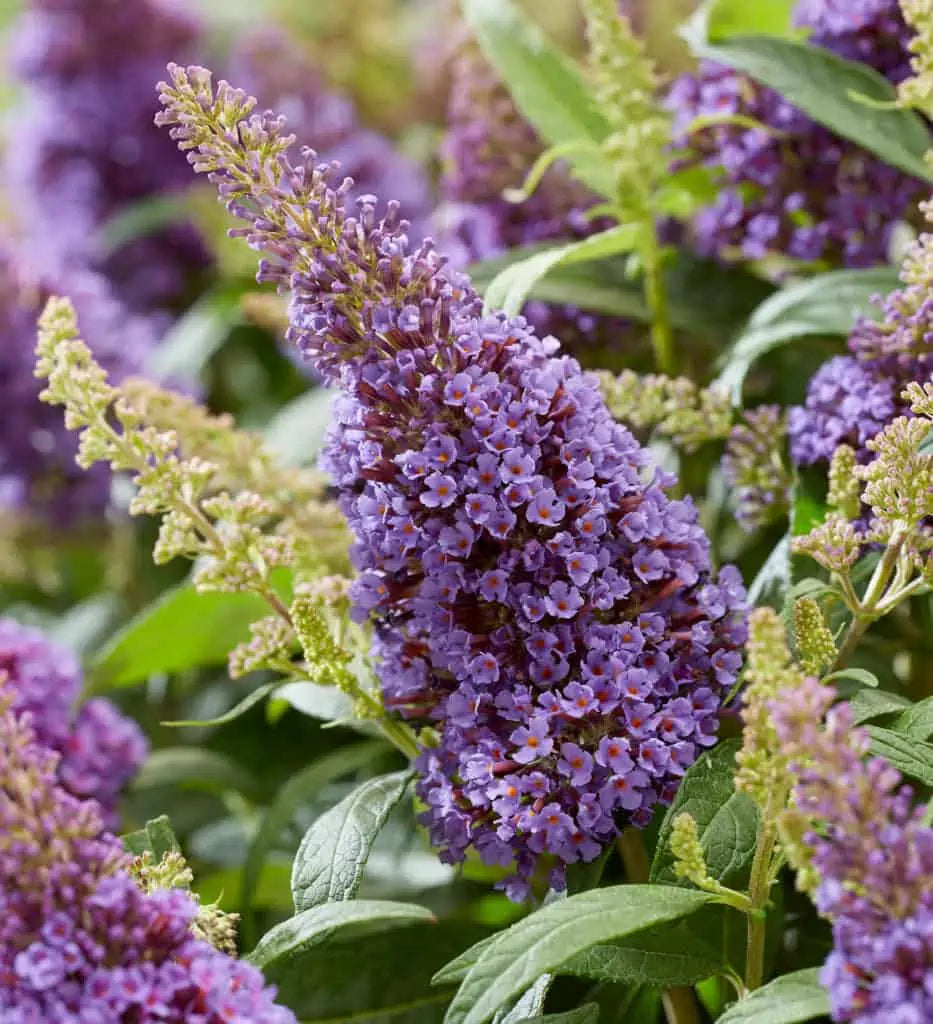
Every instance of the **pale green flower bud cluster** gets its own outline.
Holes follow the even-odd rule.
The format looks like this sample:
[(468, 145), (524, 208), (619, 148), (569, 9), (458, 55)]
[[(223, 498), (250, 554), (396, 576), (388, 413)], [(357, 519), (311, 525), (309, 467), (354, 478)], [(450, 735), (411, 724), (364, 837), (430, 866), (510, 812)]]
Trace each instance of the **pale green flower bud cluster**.
[(858, 518), (861, 512), (861, 484), (857, 473), (858, 467), (855, 449), (843, 443), (834, 452), (829, 469), (827, 503), (830, 509), (847, 519), (854, 520)]
[(702, 388), (686, 377), (673, 378), (663, 375), (639, 375), (629, 369), (616, 376), (605, 372), (600, 373), (601, 386), (609, 408), (615, 418), (637, 430), (653, 430), (671, 440), (676, 446), (689, 450), (711, 441), (726, 440), (732, 428), (733, 414), (727, 391), (717, 388)]
[(762, 607), (754, 610), (749, 617), (749, 639), (747, 647), (746, 687), (743, 692), (743, 745), (737, 756), (736, 789), (751, 796), (762, 809), (770, 808), (774, 813), (785, 805), (789, 784), (788, 759), (784, 755), (772, 722), (769, 705), (779, 691), (801, 685), (806, 675), (795, 663), (787, 644), (784, 626), (778, 614), (772, 608)]
[(813, 598), (801, 597), (794, 604), (794, 636), (796, 649), (802, 669), (808, 674), (819, 675), (823, 669), (833, 664), (838, 652), (833, 636), (825, 620), (819, 604)]
[(902, 82), (898, 88), (899, 97), (902, 103), (920, 110), (928, 117), (933, 116), (933, 0), (900, 0), (900, 5), (905, 19), (916, 34), (909, 45), (913, 55), (911, 62), (913, 76)]

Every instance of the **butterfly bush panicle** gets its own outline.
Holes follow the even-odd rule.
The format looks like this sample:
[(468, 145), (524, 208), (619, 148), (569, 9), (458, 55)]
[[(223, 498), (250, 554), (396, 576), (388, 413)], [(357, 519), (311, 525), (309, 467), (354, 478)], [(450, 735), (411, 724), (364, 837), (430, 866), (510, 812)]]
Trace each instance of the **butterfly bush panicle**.
[(288, 142), (281, 119), (251, 116), (246, 97), (222, 83), (214, 94), (207, 71), (172, 68), (173, 83), (163, 85), (164, 116), (196, 167), (211, 174), (234, 213), (248, 221), (247, 240), (269, 255), (260, 272), (292, 290), (290, 334), (321, 374), (341, 388), (324, 457), (356, 540), (351, 554), (360, 575), (351, 592), (358, 616), (372, 621), (385, 706), (437, 737), (419, 756), (419, 790), (432, 839), (448, 861), (460, 861), (473, 846), (487, 863), (514, 866), (509, 895), (523, 897), (538, 866), (553, 866), (553, 884), (562, 884), (563, 864), (593, 859), (626, 821), (647, 822), (655, 805), (670, 800), (687, 766), (715, 739), (720, 703), (736, 679), (744, 636), (744, 591), (734, 568), (711, 577), (708, 545), (691, 502), (670, 500), (665, 491), (674, 478), (653, 469), (632, 435), (612, 420), (596, 384), (552, 339), (535, 337), (524, 320), (482, 315), (482, 302), (465, 277), (449, 269), (427, 242), (411, 249), (393, 203), (378, 221), (373, 200), (363, 199), (354, 218), (345, 211), (346, 184), (334, 189), (310, 152), (296, 168), (286, 157)]
[(182, 889), (157, 889), (145, 894), (132, 879), (132, 859), (114, 835), (104, 831), (96, 802), (75, 798), (60, 786), (56, 770), (56, 755), (37, 741), (30, 714), (13, 712), (9, 687), (0, 683), (0, 962), (0, 1016), (6, 1024), (32, 1024), (37, 1021), (102, 1021), (126, 1023), (150, 1019), (183, 1024), (196, 1020), (209, 1024), (240, 1020), (263, 1024), (295, 1024), (294, 1014), (274, 1002), (274, 994), (254, 967), (226, 956), (191, 934), (198, 906)]
[(81, 674), (77, 661), (70, 652), (52, 642), (38, 630), (24, 626), (12, 619), (0, 617), (0, 674), (16, 714), (30, 713), (36, 740), (60, 756), (57, 771), (59, 784), (77, 798), (93, 798), (109, 825), (116, 821), (115, 804), (121, 790), (137, 771), (147, 754), (147, 741), (136, 723), (125, 716), (107, 699), (95, 698), (75, 708), (81, 685)]
[(751, 531), (785, 517), (789, 509), (792, 480), (790, 468), (785, 461), (782, 450), (786, 429), (786, 414), (777, 406), (764, 406), (744, 413), (744, 421), (730, 430), (722, 463), (724, 477), (735, 488), (736, 516), (742, 528)]
[(822, 970), (820, 979), (829, 991), (833, 1020), (880, 1024), (896, 1021), (919, 1024), (933, 1018), (933, 898), (928, 881), (933, 870), (933, 829), (924, 823), (924, 807), (913, 807), (913, 791), (902, 783), (900, 773), (882, 758), (867, 758), (869, 735), (854, 726), (852, 710), (846, 703), (830, 708), (836, 693), (812, 677), (778, 694), (770, 708), (783, 756), (789, 759), (797, 778), (794, 805), (783, 814), (782, 829), (785, 851), (798, 871), (798, 883), (813, 893), (819, 911), (833, 923), (833, 949)]
[[(677, 166), (700, 164), (713, 170), (721, 186), (714, 202), (695, 216), (689, 229), (699, 253), (730, 259), (760, 259), (782, 255), (795, 260), (858, 267), (885, 263), (894, 227), (903, 219), (916, 220), (916, 205), (926, 194), (926, 185), (822, 127), (774, 91), (729, 68), (705, 61), (697, 74), (683, 75), (672, 87), (667, 98), (675, 119)], [(845, 58), (866, 62), (896, 85), (909, 73), (909, 31), (896, 0), (800, 0), (795, 9), (795, 23), (812, 31), (809, 42)], [(754, 119), (761, 127), (728, 121), (735, 117)], [(708, 118), (712, 123), (695, 129), (696, 118)]]

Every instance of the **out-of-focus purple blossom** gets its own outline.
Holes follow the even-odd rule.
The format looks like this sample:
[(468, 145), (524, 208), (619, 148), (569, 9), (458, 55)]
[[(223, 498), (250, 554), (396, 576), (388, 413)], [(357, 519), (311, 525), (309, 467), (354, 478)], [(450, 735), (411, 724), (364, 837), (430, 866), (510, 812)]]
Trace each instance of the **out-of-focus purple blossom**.
[(59, 525), (73, 524), (103, 510), (109, 494), (109, 476), (104, 472), (79, 470), (74, 460), (77, 447), (73, 434), (65, 428), (59, 412), (39, 401), (40, 384), (34, 377), (36, 321), (46, 298), (53, 293), (69, 294), (75, 302), (86, 338), (98, 359), (117, 381), (140, 368), (156, 341), (156, 322), (149, 317), (131, 313), (114, 297), (107, 281), (98, 274), (76, 268), (61, 279), (36, 278), (10, 252), (0, 249), (0, 393), (3, 397), (3, 416), (0, 422), (0, 508), (15, 508)]
[(829, 710), (835, 691), (811, 678), (773, 703), (772, 714), (781, 744), (798, 760), (799, 782), (796, 791), (796, 812), (816, 826), (803, 837), (819, 881), (815, 896), (819, 911), (832, 922), (834, 947), (822, 970), (821, 981), (829, 990), (833, 1020), (875, 1024), (921, 1024), (933, 1018), (933, 895), (929, 883), (933, 867), (933, 830), (923, 823), (923, 807), (913, 808), (913, 793), (890, 763), (880, 758), (867, 758), (869, 735), (854, 726), (851, 708), (845, 704)]
[(910, 415), (909, 407), (900, 396), (904, 386), (911, 381), (925, 379), (933, 372), (933, 301), (924, 285), (912, 284), (890, 294), (881, 303), (882, 314), (878, 322), (863, 318), (856, 325), (848, 343), (851, 354), (830, 359), (810, 380), (804, 406), (791, 409), (788, 422), (792, 457), (799, 466), (829, 461), (838, 444), (845, 443), (854, 448), (863, 463), (873, 457), (865, 444), (897, 416)]
[[(545, 146), (520, 111), (475, 42), (467, 40), (460, 45), (452, 61), (446, 135), (442, 145), (441, 205), (434, 213), (432, 229), (440, 247), (461, 271), (475, 262), (495, 257), (510, 249), (550, 241), (580, 239), (606, 227), (606, 222), (589, 220), (586, 213), (599, 199), (572, 178), (562, 163), (551, 166), (531, 196), (518, 204), (505, 198), (506, 191), (520, 188)], [(621, 319), (594, 315), (570, 306), (555, 307), (533, 300), (524, 311), (539, 332), (555, 334), (567, 348), (593, 340), (618, 346), (628, 327)]]
[(77, 267), (91, 267), (107, 275), (121, 300), (134, 308), (151, 309), (175, 305), (191, 287), (191, 274), (206, 267), (207, 255), (195, 231), (184, 223), (141, 236), (107, 253), (101, 234), (106, 222), (137, 202), (176, 196), (191, 182), (184, 161), (152, 123), (157, 106), (153, 87), (168, 60), (197, 50), (200, 28), (187, 7), (171, 0), (31, 0), (11, 35), (11, 64), (25, 89), (7, 158), (8, 177), (20, 234), (34, 264), (47, 276), (58, 278)]
[(755, 530), (786, 515), (790, 500), (791, 476), (783, 455), (786, 432), (786, 414), (777, 406), (763, 406), (745, 413), (744, 421), (732, 429), (727, 440), (722, 465), (724, 476), (734, 489), (737, 521), (746, 530)]
[[(211, 106), (205, 71), (173, 69), (174, 85), (164, 87), (165, 122), (198, 166), (209, 169), (255, 248), (265, 252), (260, 278), (287, 284), (292, 291), (290, 336), (323, 377), (340, 388), (323, 460), (356, 539), (351, 554), (360, 576), (352, 591), (357, 617), (374, 621), (376, 658), (387, 708), (436, 730), (440, 739), (418, 758), (419, 788), (432, 840), (449, 862), (461, 861), (472, 846), (487, 863), (514, 867), (506, 892), (521, 899), (539, 866), (552, 868), (551, 884), (562, 885), (565, 864), (594, 857), (626, 822), (647, 823), (656, 804), (670, 801), (685, 770), (715, 738), (720, 702), (737, 678), (745, 634), (743, 587), (735, 568), (712, 577), (708, 543), (692, 503), (666, 496), (675, 478), (654, 468), (632, 435), (612, 419), (597, 384), (552, 338), (539, 339), (524, 319), (482, 315), (482, 301), (464, 275), (450, 268), (428, 242), (412, 248), (393, 203), (380, 221), (373, 196), (360, 201), (356, 217), (345, 212), (346, 185), (334, 190), (327, 168), (266, 162), (272, 176), (248, 189), (236, 179), (255, 145), (278, 147), (286, 127), (280, 117), (257, 116), (239, 136), (251, 142), (231, 148), (230, 130), (193, 112)], [(321, 212), (312, 225), (297, 232), (279, 207), (278, 177), (301, 186), (300, 203)], [(221, 84), (222, 106), (242, 110), (240, 97)]]
[(34, 714), (16, 710), (16, 697), (9, 684), (0, 682), (0, 1003), (0, 1016), (5, 1024), (36, 1024), (95, 1021), (122, 1024), (162, 1021), (168, 1024), (227, 1024), (233, 1020), (259, 1024), (296, 1024), (292, 1012), (274, 1004), (274, 990), (265, 986), (259, 971), (194, 938), (189, 928), (198, 908), (189, 894), (178, 889), (141, 892), (130, 876), (131, 859), (115, 836), (104, 831), (95, 801), (79, 799), (61, 787), (55, 754), (38, 740)]
[[(705, 61), (698, 72), (680, 77), (669, 92), (668, 103), (674, 113), (677, 165), (699, 163), (714, 169), (721, 185), (715, 201), (696, 215), (690, 228), (694, 246), (704, 255), (757, 260), (776, 253), (795, 259), (856, 267), (885, 263), (892, 231), (899, 220), (913, 216), (916, 204), (927, 193), (923, 183), (886, 164), (863, 149), (831, 133), (773, 91), (728, 68)], [(843, 57), (865, 61), (896, 84), (909, 72), (909, 32), (896, 0), (843, 0), (828, 2), (801, 0), (794, 13), (797, 24), (813, 29), (811, 42)], [(762, 123), (761, 130), (726, 122), (691, 132), (690, 127), (697, 117), (726, 118), (739, 115)]]
[(95, 699), (74, 710), (81, 686), (81, 670), (71, 653), (48, 640), (40, 631), (26, 627), (9, 618), (0, 618), (0, 673), (15, 714), (29, 714), (36, 741), (60, 756), (57, 769), (59, 782), (73, 797), (94, 799), (109, 823), (114, 822), (116, 801), (121, 790), (138, 769), (146, 756), (148, 744), (137, 724), (125, 716), (107, 699)]
[(412, 225), (417, 236), (424, 233), (431, 203), (428, 183), (422, 170), (415, 161), (406, 157), (385, 135), (361, 125), (351, 98), (327, 87), (308, 53), (296, 42), (276, 27), (270, 25), (254, 29), (238, 43), (230, 59), (230, 76), (258, 99), (262, 109), (275, 109), (287, 117), (300, 145), (313, 145), (321, 160), (338, 163), (341, 173), (353, 179), (355, 186), (353, 198), (369, 193), (390, 194), (400, 202), (402, 214)]

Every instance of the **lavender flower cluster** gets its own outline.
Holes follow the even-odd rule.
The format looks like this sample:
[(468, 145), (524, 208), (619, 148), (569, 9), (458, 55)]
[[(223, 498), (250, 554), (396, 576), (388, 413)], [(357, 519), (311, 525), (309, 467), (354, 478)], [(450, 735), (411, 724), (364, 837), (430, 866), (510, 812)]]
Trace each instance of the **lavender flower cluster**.
[[(572, 179), (563, 164), (551, 166), (531, 196), (519, 203), (509, 201), (505, 196), (509, 190), (521, 189), (530, 170), (546, 147), (519, 110), (474, 40), (464, 39), (452, 59), (446, 134), (441, 147), (442, 166), (441, 189), (443, 202), (434, 214), (433, 229), (441, 248), (462, 271), (475, 262), (490, 259), (512, 249), (548, 241), (581, 239), (607, 226), (603, 221), (589, 219), (586, 212), (598, 202), (597, 197)], [(550, 306), (534, 299), (526, 305), (525, 314), (541, 333), (555, 333), (569, 349), (593, 340), (617, 345), (627, 332), (627, 323), (619, 318), (595, 315), (571, 306)]]
[[(0, 248), (0, 392), (3, 396), (3, 416), (0, 422), (0, 509), (20, 509), (59, 525), (77, 523), (102, 510), (110, 493), (107, 473), (80, 471), (74, 461), (77, 445), (56, 411), (38, 401), (40, 386), (34, 375), (35, 324), (44, 299), (62, 286), (47, 279), (36, 280), (14, 253)], [(79, 310), (87, 337), (101, 363), (118, 379), (138, 369), (156, 341), (152, 319), (129, 313), (114, 297), (106, 279), (89, 271), (74, 269), (64, 283)]]
[(174, 149), (152, 123), (155, 110), (153, 87), (169, 58), (193, 51), (199, 42), (199, 25), (175, 0), (32, 0), (11, 35), (11, 63), (17, 77), (27, 87), (13, 131), (16, 143), (8, 148), (8, 178), (22, 232), (24, 251), (43, 273), (62, 280), (74, 266), (100, 271), (107, 277), (120, 300), (139, 310), (175, 305), (191, 285), (191, 274), (206, 266), (207, 255), (195, 231), (181, 224), (130, 241), (108, 254), (102, 246), (101, 230), (109, 219), (137, 201), (175, 195), (189, 184), (187, 168)]
[[(858, 267), (886, 262), (891, 235), (898, 221), (912, 218), (917, 202), (927, 194), (923, 183), (890, 166), (811, 120), (777, 93), (728, 68), (706, 61), (697, 73), (680, 77), (669, 92), (668, 103), (675, 116), (677, 165), (700, 163), (715, 170), (720, 186), (716, 200), (697, 214), (690, 228), (693, 242), (700, 253), (728, 259), (761, 259), (781, 252), (792, 259)], [(866, 62), (896, 85), (909, 74), (909, 31), (896, 0), (799, 0), (795, 10), (795, 23), (812, 30), (810, 42), (842, 57)], [(692, 132), (689, 127), (698, 116), (719, 119), (738, 116), (755, 119), (763, 128), (721, 122)]]
[(803, 836), (820, 882), (816, 894), (817, 909), (832, 922), (834, 947), (822, 970), (820, 979), (830, 992), (833, 1021), (856, 1021), (860, 1024), (923, 1024), (933, 1018), (933, 894), (928, 883), (933, 871), (933, 829), (923, 823), (923, 807), (912, 808), (912, 792), (889, 762), (879, 758), (864, 759), (870, 743), (866, 732), (854, 728), (851, 708), (844, 704), (829, 710), (835, 691), (811, 678), (773, 703), (772, 712), (779, 737), (799, 757), (800, 780), (796, 793), (798, 812), (820, 826)]
[(878, 322), (863, 318), (857, 323), (849, 340), (850, 354), (833, 358), (820, 368), (809, 383), (805, 404), (790, 411), (788, 422), (792, 457), (799, 466), (829, 461), (838, 445), (844, 443), (855, 449), (862, 463), (869, 461), (873, 455), (865, 445), (897, 416), (910, 415), (909, 405), (902, 400), (901, 393), (907, 382), (927, 378), (933, 370), (933, 299), (923, 284), (911, 284), (886, 296), (881, 305), (882, 316)]
[(145, 737), (135, 722), (123, 715), (108, 699), (95, 698), (74, 709), (81, 685), (81, 674), (77, 661), (70, 652), (50, 642), (40, 631), (25, 627), (10, 618), (0, 618), (0, 673), (15, 714), (30, 714), (36, 741), (60, 757), (57, 769), (58, 783), (70, 794), (79, 799), (93, 799), (108, 825), (116, 822), (115, 805), (120, 791), (136, 772), (146, 756), (148, 746)]
[[(710, 576), (709, 547), (691, 502), (668, 499), (672, 476), (653, 470), (633, 436), (612, 420), (596, 382), (550, 338), (539, 339), (522, 319), (482, 315), (482, 302), (465, 277), (447, 267), (428, 242), (412, 248), (394, 203), (380, 221), (373, 196), (360, 199), (357, 217), (344, 209), (349, 183), (333, 188), (328, 166), (316, 166), (311, 152), (297, 168), (287, 161), (283, 118), (253, 115), (234, 141), (224, 125), (252, 109), (245, 97), (222, 82), (215, 100), (207, 71), (173, 68), (173, 84), (162, 88), (166, 122), (197, 168), (210, 172), (253, 246), (268, 253), (259, 276), (292, 289), (290, 337), (319, 373), (341, 389), (324, 457), (356, 539), (352, 555), (360, 574), (352, 592), (358, 614), (376, 625), (375, 653), (387, 708), (432, 727), (438, 737), (417, 760), (426, 822), (445, 859), (458, 862), (472, 845), (487, 863), (514, 866), (508, 894), (521, 899), (540, 863), (553, 865), (552, 884), (561, 884), (564, 864), (593, 858), (626, 822), (646, 823), (655, 804), (670, 799), (681, 776), (703, 747), (714, 742), (721, 700), (736, 680), (744, 638), (744, 593), (735, 569)], [(313, 216), (298, 223), (281, 203), (281, 180)], [(258, 145), (279, 156), (257, 178), (252, 155)]]
[(5, 1024), (172, 1023), (228, 1024), (237, 1021), (253, 1024), (296, 1024), (293, 1013), (274, 1003), (274, 994), (254, 967), (233, 959), (194, 937), (189, 929), (197, 911), (195, 901), (183, 890), (157, 890), (145, 895), (130, 878), (131, 859), (114, 836), (104, 831), (95, 801), (79, 799), (60, 786), (55, 754), (40, 743), (31, 714), (12, 710), (9, 686), (0, 682), (0, 965), (0, 1014)]

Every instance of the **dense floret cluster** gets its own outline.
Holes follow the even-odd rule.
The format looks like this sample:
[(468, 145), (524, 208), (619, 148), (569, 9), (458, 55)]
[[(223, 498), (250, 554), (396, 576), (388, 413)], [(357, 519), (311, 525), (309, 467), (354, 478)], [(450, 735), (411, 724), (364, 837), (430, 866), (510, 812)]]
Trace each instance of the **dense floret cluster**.
[(55, 279), (75, 266), (90, 267), (106, 274), (120, 299), (135, 308), (150, 309), (175, 304), (191, 284), (192, 273), (206, 264), (206, 253), (195, 231), (183, 224), (141, 235), (109, 252), (104, 233), (108, 221), (135, 202), (171, 197), (190, 184), (187, 166), (153, 122), (156, 105), (152, 88), (169, 58), (195, 51), (199, 43), (200, 28), (186, 7), (171, 0), (31, 0), (11, 36), (11, 65), (26, 89), (13, 130), (16, 144), (8, 148), (8, 174), (20, 231), (33, 263)]
[(861, 462), (868, 462), (873, 456), (865, 445), (897, 416), (909, 415), (909, 405), (900, 395), (907, 383), (928, 377), (933, 370), (933, 351), (930, 344), (933, 321), (933, 302), (926, 288), (919, 284), (910, 284), (884, 298), (879, 321), (863, 319), (857, 323), (849, 340), (850, 354), (833, 358), (820, 368), (809, 383), (805, 404), (791, 410), (788, 423), (793, 459), (800, 465), (828, 462), (839, 444), (845, 443), (855, 449)]
[(94, 799), (108, 824), (114, 821), (116, 800), (121, 790), (138, 769), (146, 756), (147, 741), (136, 723), (125, 716), (107, 699), (96, 698), (75, 709), (82, 681), (79, 665), (71, 653), (55, 644), (38, 630), (26, 627), (9, 618), (0, 618), (0, 671), (15, 714), (30, 714), (32, 728), (37, 742), (59, 755), (58, 782), (72, 795), (80, 799)]
[(928, 883), (933, 871), (933, 830), (923, 823), (923, 807), (913, 808), (913, 793), (890, 763), (880, 758), (865, 759), (869, 746), (869, 735), (853, 726), (852, 708), (843, 704), (829, 711), (835, 692), (811, 678), (793, 690), (785, 690), (771, 708), (784, 749), (796, 756), (801, 779), (797, 788), (795, 816), (812, 823), (803, 838), (818, 882), (816, 900), (819, 911), (832, 922), (834, 947), (821, 972), (821, 980), (830, 992), (833, 1020), (875, 1024), (920, 1024), (933, 1018), (933, 894)]
[(77, 445), (56, 411), (38, 401), (40, 386), (34, 375), (35, 324), (43, 303), (52, 291), (67, 290), (78, 309), (87, 338), (98, 359), (118, 380), (140, 368), (146, 355), (155, 344), (156, 330), (150, 318), (129, 313), (114, 297), (106, 279), (87, 270), (71, 272), (64, 281), (36, 280), (12, 254), (0, 249), (0, 392), (3, 397), (3, 416), (0, 425), (0, 509), (21, 509), (59, 524), (76, 523), (102, 510), (110, 493), (107, 473), (81, 471), (74, 462)]
[[(782, 253), (793, 260), (859, 267), (886, 262), (892, 232), (899, 221), (914, 218), (916, 203), (927, 194), (925, 185), (819, 125), (777, 93), (728, 68), (705, 61), (697, 74), (683, 75), (672, 87), (667, 101), (675, 116), (678, 163), (701, 163), (713, 170), (721, 187), (714, 202), (696, 215), (690, 229), (694, 246), (704, 255), (755, 260)], [(796, 23), (812, 30), (810, 42), (840, 56), (865, 61), (896, 84), (909, 72), (908, 30), (896, 0), (859, 0), (855, 2), (801, 2), (796, 6)], [(697, 131), (689, 130), (698, 116), (718, 122)], [(761, 124), (760, 129), (727, 120), (731, 117), (751, 118)]]
[(9, 687), (0, 682), (0, 965), (0, 1016), (6, 1024), (64, 1024), (97, 1021), (112, 1024), (227, 1024), (236, 1020), (253, 1024), (295, 1024), (295, 1015), (274, 1003), (274, 994), (254, 967), (231, 958), (192, 936), (190, 928), (198, 907), (190, 895), (179, 889), (142, 893), (130, 875), (132, 860), (115, 837), (104, 831), (95, 801), (79, 799), (60, 787), (55, 754), (38, 742), (31, 714), (12, 711)]
[[(612, 420), (595, 380), (551, 338), (538, 339), (524, 320), (482, 315), (482, 302), (465, 277), (449, 269), (428, 243), (411, 248), (394, 204), (380, 221), (372, 197), (361, 200), (356, 218), (345, 212), (346, 184), (334, 190), (326, 167), (291, 167), (281, 118), (254, 117), (236, 142), (218, 126), (252, 106), (222, 83), (216, 100), (204, 71), (174, 69), (174, 83), (163, 90), (167, 122), (198, 168), (211, 172), (255, 247), (271, 254), (260, 276), (288, 284), (292, 291), (290, 335), (323, 376), (341, 387), (324, 459), (356, 538), (352, 554), (360, 575), (352, 593), (358, 613), (373, 620), (385, 703), (394, 711), (433, 726), (439, 739), (419, 757), (420, 789), (432, 838), (449, 860), (459, 861), (473, 845), (487, 862), (515, 867), (509, 893), (520, 898), (543, 856), (556, 865), (551, 882), (561, 884), (564, 863), (593, 858), (626, 822), (646, 823), (655, 804), (671, 799), (678, 780), (703, 747), (714, 741), (721, 701), (736, 680), (744, 638), (743, 590), (735, 570), (724, 570), (717, 583), (710, 575), (709, 546), (691, 502), (668, 499), (673, 477), (652, 469), (633, 435)], [(251, 146), (282, 154), (264, 168), (301, 186), (300, 202), (317, 216), (293, 231), (274, 179), (252, 177)]]

